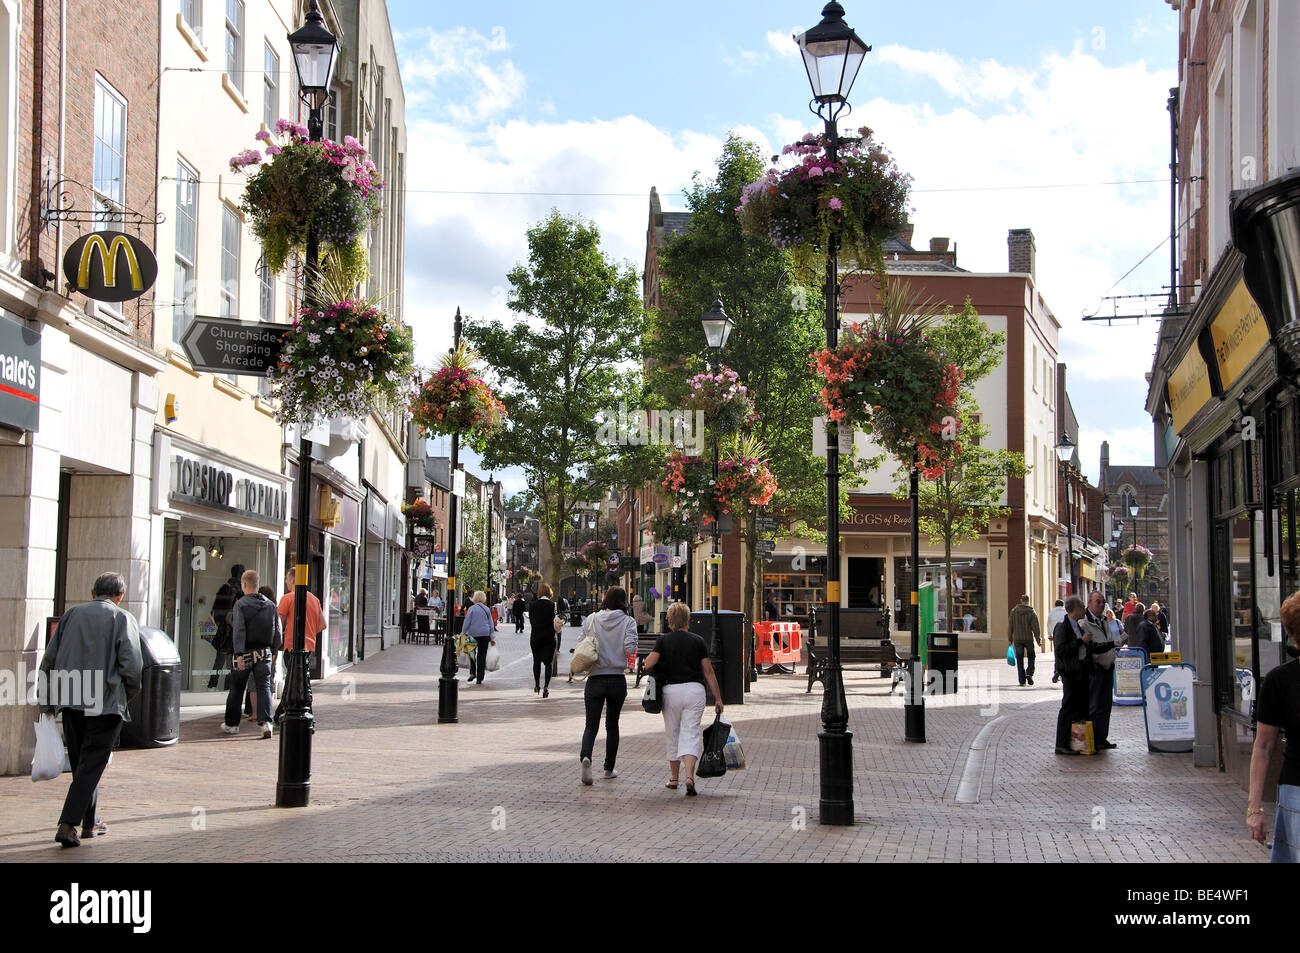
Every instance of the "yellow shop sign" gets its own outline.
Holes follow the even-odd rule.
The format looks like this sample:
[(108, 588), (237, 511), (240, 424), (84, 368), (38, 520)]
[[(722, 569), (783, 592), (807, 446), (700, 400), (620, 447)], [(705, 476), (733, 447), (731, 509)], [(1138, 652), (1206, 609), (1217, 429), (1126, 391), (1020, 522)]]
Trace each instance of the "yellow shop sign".
[(1253, 360), (1267, 345), (1270, 337), (1266, 321), (1247, 288), (1244, 280), (1239, 280), (1224, 305), (1211, 323), (1210, 329), (1221, 381), (1225, 391), (1231, 387)]
[(1192, 418), (1211, 398), (1209, 370), (1194, 344), (1188, 350), (1170, 377), (1167, 386), (1169, 404), (1175, 431), (1181, 433)]

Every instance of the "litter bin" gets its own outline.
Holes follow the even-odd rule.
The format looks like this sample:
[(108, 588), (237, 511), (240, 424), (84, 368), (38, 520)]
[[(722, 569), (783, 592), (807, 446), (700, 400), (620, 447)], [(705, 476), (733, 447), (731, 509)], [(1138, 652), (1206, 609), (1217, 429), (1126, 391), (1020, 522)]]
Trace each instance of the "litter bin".
[[(730, 610), (718, 610), (721, 644), (713, 662), (725, 705), (743, 705), (745, 665), (744, 636), (746, 617), (744, 613)], [(703, 638), (708, 645), (712, 637), (712, 613), (707, 610), (691, 613), (690, 630)]]
[(169, 746), (178, 742), (180, 717), (181, 661), (175, 645), (163, 630), (142, 626), (139, 631), (142, 662), (141, 692), (127, 704), (130, 720), (122, 726), (120, 747), (148, 748)]
[(928, 660), (928, 673), (926, 687), (927, 694), (938, 694), (957, 693), (958, 645), (958, 634), (954, 632), (930, 632), (927, 638)]

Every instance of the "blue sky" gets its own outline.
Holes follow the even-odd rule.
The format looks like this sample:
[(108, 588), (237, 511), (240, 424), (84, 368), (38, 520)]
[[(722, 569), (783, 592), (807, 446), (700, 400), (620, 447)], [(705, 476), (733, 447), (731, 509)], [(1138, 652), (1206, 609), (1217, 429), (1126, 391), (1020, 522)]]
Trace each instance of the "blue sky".
[[(615, 4), (497, 2), (473, 7), (389, 0), (407, 104), (408, 164), (407, 303), (423, 362), (449, 345), (455, 307), (476, 315), (505, 319), (504, 274), (526, 254), (524, 231), (554, 207), (594, 219), (610, 253), (642, 266), (649, 188), (656, 185), (667, 208), (682, 208), (680, 193), (694, 171), (709, 172), (727, 132), (734, 129), (774, 150), (817, 124), (807, 109), (810, 90), (790, 35), (817, 23), (822, 5), (783, 2)], [(1081, 427), (1081, 458), (1095, 480), (1100, 439), (1111, 439), (1114, 462), (1151, 463), (1151, 425), (1143, 410), (1156, 322), (1110, 327), (1080, 321), (1106, 294), (1156, 292), (1167, 280), (1167, 247), (1117, 285), (1121, 276), (1165, 237), (1168, 227), (1168, 88), (1176, 84), (1177, 14), (1162, 0), (1068, 4), (1005, 1), (889, 4), (847, 1), (846, 20), (873, 49), (853, 89), (853, 125), (868, 123), (914, 177), (915, 245), (941, 234), (957, 241), (961, 266), (977, 271), (1006, 271), (1006, 229), (1030, 226), (1037, 237), (1039, 288), (1062, 324), (1061, 353)], [(1115, 187), (1096, 182), (1159, 180)]]

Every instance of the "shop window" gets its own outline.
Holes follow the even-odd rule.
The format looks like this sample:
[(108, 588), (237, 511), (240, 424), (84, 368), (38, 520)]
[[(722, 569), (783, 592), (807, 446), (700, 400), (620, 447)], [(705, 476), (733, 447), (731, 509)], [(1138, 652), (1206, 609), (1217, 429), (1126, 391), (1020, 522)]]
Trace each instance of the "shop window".
[(330, 535), (328, 539), (328, 601), (327, 642), (326, 647), (330, 664), (337, 669), (351, 660), (351, 631), (353, 614), (353, 569), (355, 557), (355, 546)]
[(364, 616), (363, 627), (365, 635), (378, 633), (380, 626), (381, 603), (383, 599), (383, 592), (381, 588), (381, 570), (383, 547), (372, 541), (367, 541), (365, 551), (363, 592), (364, 600)]
[(815, 606), (820, 612), (825, 606), (825, 557), (778, 558), (769, 564), (769, 571), (764, 574), (764, 605), (769, 601), (774, 602), (781, 620), (799, 622), (806, 625), (809, 620), (809, 610)]
[[(920, 586), (931, 586), (936, 593), (934, 624), (935, 631), (989, 632), (987, 594), (987, 559), (957, 558), (953, 559), (953, 592), (950, 600), (947, 589), (946, 564), (942, 558), (922, 556)], [(905, 631), (911, 629), (910, 600), (912, 577), (910, 559), (895, 557), (895, 616), (893, 629)]]

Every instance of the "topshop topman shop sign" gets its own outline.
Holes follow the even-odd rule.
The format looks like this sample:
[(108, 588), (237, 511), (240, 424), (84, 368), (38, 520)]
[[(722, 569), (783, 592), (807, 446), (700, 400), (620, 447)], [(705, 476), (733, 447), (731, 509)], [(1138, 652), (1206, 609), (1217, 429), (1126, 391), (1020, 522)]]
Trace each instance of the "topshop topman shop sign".
[(287, 495), (284, 489), (218, 463), (179, 452), (173, 452), (170, 461), (170, 496), (172, 500), (244, 515), (263, 522), (284, 523), (287, 518)]
[(25, 431), (38, 430), (41, 356), (41, 335), (5, 314), (0, 314), (0, 425)]

